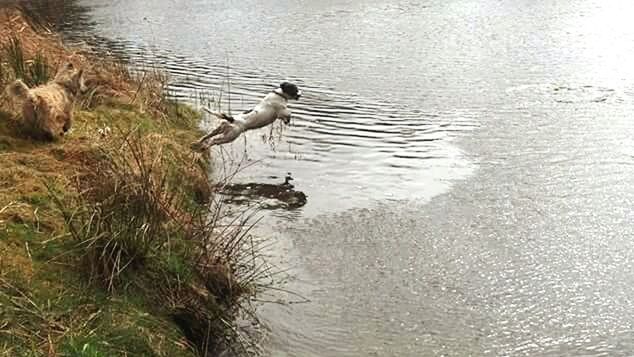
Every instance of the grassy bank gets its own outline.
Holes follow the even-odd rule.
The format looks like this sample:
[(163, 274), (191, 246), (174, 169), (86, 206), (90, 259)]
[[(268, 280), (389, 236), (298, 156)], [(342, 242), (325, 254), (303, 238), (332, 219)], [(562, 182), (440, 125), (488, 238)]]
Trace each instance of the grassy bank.
[(134, 75), (116, 61), (97, 59), (65, 47), (55, 35), (23, 14), (19, 9), (0, 9), (0, 86), (2, 90), (17, 77), (34, 86), (47, 81), (65, 60), (85, 69), (89, 91), (76, 100), (72, 130), (63, 139), (53, 142), (34, 141), (22, 123), (19, 105), (3, 93), (0, 99), (0, 356), (184, 356), (211, 355), (228, 346), (249, 348), (232, 322), (246, 298), (255, 294), (258, 279), (265, 273), (257, 259), (257, 245), (248, 234), (248, 220), (240, 218), (230, 224), (221, 225), (222, 208), (214, 199), (208, 180), (206, 158), (190, 151), (187, 146), (198, 136), (199, 114), (188, 107), (171, 102), (164, 96), (165, 78), (158, 70)]

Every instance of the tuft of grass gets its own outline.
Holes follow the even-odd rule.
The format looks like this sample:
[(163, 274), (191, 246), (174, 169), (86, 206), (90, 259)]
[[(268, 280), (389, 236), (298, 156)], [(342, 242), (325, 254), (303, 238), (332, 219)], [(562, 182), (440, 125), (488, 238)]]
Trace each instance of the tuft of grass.
[(47, 83), (51, 78), (51, 72), (46, 57), (40, 52), (38, 52), (35, 57), (32, 64), (28, 68), (29, 72), (28, 81), (30, 86), (36, 86)]
[(15, 78), (22, 79), (27, 79), (27, 69), (23, 50), (22, 46), (21, 41), (18, 37), (12, 36), (4, 46), (5, 55), (6, 55), (9, 66), (12, 70)]
[[(23, 80), (27, 85), (31, 87), (47, 83), (51, 78), (51, 73), (48, 61), (42, 52), (38, 52), (30, 63), (26, 60), (21, 41), (19, 38), (14, 36), (10, 38), (4, 47), (5, 55), (15, 78)], [(1, 70), (0, 72), (0, 79), (3, 78)]]
[(184, 154), (172, 148), (170, 143), (137, 127), (129, 131), (120, 131), (116, 140), (101, 148), (98, 163), (77, 177), (75, 191), (79, 193), (71, 203), (57, 197), (57, 192), (50, 190), (64, 217), (69, 232), (73, 239), (73, 252), (80, 257), (77, 270), (88, 272), (89, 280), (111, 293), (126, 294), (133, 290), (146, 301), (152, 301), (152, 306), (163, 306), (161, 314), (167, 314), (181, 329), (191, 344), (202, 353), (214, 353), (226, 348), (250, 349), (253, 345), (233, 323), (236, 312), (250, 310), (249, 298), (267, 285), (261, 282), (272, 272), (260, 254), (262, 242), (249, 235), (255, 212), (245, 212), (230, 219), (220, 200), (209, 196), (210, 204), (199, 204), (192, 195), (195, 190), (182, 182), (198, 182), (199, 191), (210, 190), (203, 165), (195, 163), (194, 154)]
[(183, 174), (173, 167), (174, 163), (164, 160), (170, 156), (165, 154), (161, 146), (148, 144), (150, 139), (142, 135), (139, 130), (134, 130), (109, 147), (101, 148), (101, 161), (91, 170), (79, 176), (78, 185), (79, 194), (73, 213), (60, 200), (56, 201), (64, 214), (70, 232), (85, 255), (85, 260), (91, 273), (91, 278), (99, 282), (111, 292), (116, 288), (122, 276), (131, 270), (143, 269), (167, 242), (171, 233), (166, 225), (179, 218), (183, 213), (176, 208), (181, 195), (176, 173)]

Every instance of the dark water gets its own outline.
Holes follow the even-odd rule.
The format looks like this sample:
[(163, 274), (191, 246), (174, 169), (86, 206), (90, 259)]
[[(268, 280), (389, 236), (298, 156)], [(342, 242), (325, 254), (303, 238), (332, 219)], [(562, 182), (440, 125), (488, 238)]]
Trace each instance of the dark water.
[(134, 1), (104, 2), (80, 0), (112, 50), (125, 52), (137, 62), (159, 63), (172, 74), (174, 96), (187, 101), (224, 90), (223, 102), (234, 110), (245, 109), (283, 78), (295, 81), (305, 90), (306, 98), (293, 106), (295, 122), (270, 144), (260, 137), (269, 131), (251, 132), (246, 143), (240, 140), (225, 150), (215, 149), (214, 155), (248, 166), (236, 179), (263, 182), (292, 171), (297, 188), (309, 194), (304, 210), (272, 215), (259, 230), (277, 240), (275, 252), (281, 266), (292, 268), (288, 288), (310, 299), (307, 304), (264, 304), (259, 311), (270, 332), (264, 345), (274, 356), (566, 355), (634, 355), (634, 65), (634, 3), (622, 1), (435, 0), (423, 1), (368, 0), (292, 1)]

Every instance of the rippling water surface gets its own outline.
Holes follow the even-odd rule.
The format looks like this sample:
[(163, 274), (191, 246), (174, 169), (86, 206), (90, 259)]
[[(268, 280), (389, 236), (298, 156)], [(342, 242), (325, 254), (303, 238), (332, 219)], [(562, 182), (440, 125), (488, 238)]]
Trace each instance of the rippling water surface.
[(139, 63), (161, 63), (172, 75), (174, 97), (186, 100), (231, 87), (231, 98), (222, 97), (233, 110), (245, 109), (284, 78), (298, 82), (306, 96), (292, 106), (296, 118), (280, 137), (268, 143), (269, 130), (254, 132), (223, 151), (215, 149), (213, 154), (252, 164), (236, 180), (265, 181), (292, 171), (297, 188), (308, 193), (308, 204), (303, 210), (271, 216), (259, 230), (278, 241), (276, 253), (294, 277), (286, 286), (311, 300), (307, 303), (286, 305), (266, 304), (259, 310), (270, 332), (265, 342), (270, 355), (281, 356), (563, 355), (634, 355), (634, 73), (634, 28), (630, 20), (634, 5), (624, 1), (433, 0), (225, 1), (120, 1), (104, 5), (102, 1), (84, 0), (97, 32), (112, 50), (125, 53)]

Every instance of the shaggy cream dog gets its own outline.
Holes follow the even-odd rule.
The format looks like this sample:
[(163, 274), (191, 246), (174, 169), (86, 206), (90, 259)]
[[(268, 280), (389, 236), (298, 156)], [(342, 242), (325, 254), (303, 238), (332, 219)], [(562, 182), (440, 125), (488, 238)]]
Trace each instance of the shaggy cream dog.
[(290, 125), (291, 113), (287, 106), (288, 100), (297, 100), (301, 97), (301, 92), (296, 85), (288, 82), (283, 82), (279, 87), (264, 97), (255, 107), (236, 116), (235, 118), (225, 114), (211, 112), (205, 108), (209, 113), (224, 120), (219, 126), (210, 133), (202, 137), (197, 141), (191, 144), (192, 149), (198, 151), (203, 151), (207, 149), (211, 146), (232, 142), (244, 132), (250, 130), (257, 129), (271, 124), (277, 119), (281, 119), (285, 124)]
[(53, 140), (63, 136), (70, 129), (72, 121), (72, 109), (76, 96), (86, 90), (83, 75), (83, 70), (75, 68), (71, 63), (66, 63), (61, 68), (52, 81), (34, 88), (29, 88), (22, 80), (17, 80), (8, 86), (7, 90), (10, 95), (23, 101), (22, 112), (24, 124), (30, 134), (38, 139)]

